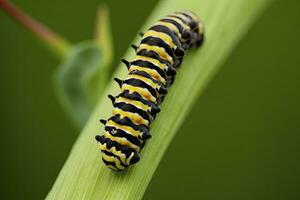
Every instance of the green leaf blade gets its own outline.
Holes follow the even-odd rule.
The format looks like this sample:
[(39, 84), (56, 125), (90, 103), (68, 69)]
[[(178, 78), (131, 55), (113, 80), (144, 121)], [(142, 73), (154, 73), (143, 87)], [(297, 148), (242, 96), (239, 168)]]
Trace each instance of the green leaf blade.
[(54, 77), (54, 87), (59, 100), (63, 108), (73, 123), (80, 129), (83, 127), (97, 102), (100, 97), (103, 93), (111, 74), (113, 54), (113, 46), (108, 8), (104, 5), (100, 5), (97, 11), (96, 23), (95, 38), (93, 41), (85, 41), (73, 46), (68, 53), (59, 67)]
[(92, 109), (92, 101), (88, 98), (87, 89), (87, 81), (91, 75), (96, 72), (98, 67), (101, 63), (100, 55), (101, 55), (99, 48), (95, 46), (88, 44), (81, 44), (74, 47), (61, 65), (55, 75), (54, 79), (54, 83), (57, 94), (63, 107), (69, 115), (75, 122), (79, 126), (83, 126), (86, 120)]

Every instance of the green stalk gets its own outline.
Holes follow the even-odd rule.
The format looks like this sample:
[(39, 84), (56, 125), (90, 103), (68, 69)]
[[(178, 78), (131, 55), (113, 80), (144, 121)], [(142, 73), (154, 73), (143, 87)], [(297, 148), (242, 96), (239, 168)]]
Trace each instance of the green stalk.
[[(104, 127), (97, 122), (101, 118), (108, 118), (111, 114), (112, 107), (109, 100), (105, 97), (102, 97), (72, 150), (69, 157), (59, 175), (53, 187), (48, 195), (47, 199), (106, 199), (123, 200), (141, 199), (160, 161), (172, 139), (191, 109), (198, 97), (203, 91), (209, 81), (230, 54), (241, 38), (271, 1), (270, 0), (185, 0), (165, 0), (160, 3), (154, 11), (142, 30), (143, 30), (161, 17), (173, 11), (180, 9), (188, 9), (193, 11), (201, 16), (206, 25), (205, 42), (201, 49), (189, 52), (185, 59), (178, 73), (174, 84), (171, 88), (161, 108), (161, 112), (151, 127), (152, 139), (147, 143), (145, 148), (142, 153), (142, 158), (140, 162), (123, 173), (116, 173), (110, 170), (101, 162), (99, 149), (94, 140), (96, 134), (102, 133)], [(108, 86), (105, 93), (114, 95), (118, 94), (119, 90), (115, 83), (111, 82)], [(126, 76), (127, 72), (124, 66), (120, 66), (116, 72), (116, 76), (122, 78)], [(129, 59), (133, 57), (132, 49), (124, 56)], [(139, 37), (135, 41), (136, 44)]]
[(97, 12), (95, 30), (95, 42), (97, 43), (104, 53), (103, 58), (103, 62), (105, 66), (110, 66), (112, 62), (113, 54), (113, 44), (109, 15), (109, 10), (107, 6), (103, 4), (98, 7)]
[(57, 34), (41, 23), (31, 17), (24, 12), (19, 8), (12, 3), (7, 0), (0, 0), (0, 7), (4, 12), (22, 25), (37, 36), (40, 40), (49, 46), (53, 51), (62, 56), (63, 56), (68, 52), (70, 45), (67, 41)]

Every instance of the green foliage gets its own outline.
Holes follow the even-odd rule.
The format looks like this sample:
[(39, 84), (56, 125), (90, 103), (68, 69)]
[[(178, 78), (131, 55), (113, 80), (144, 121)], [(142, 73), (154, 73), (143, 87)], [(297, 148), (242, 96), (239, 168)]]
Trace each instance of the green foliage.
[[(240, 39), (271, 0), (225, 0), (221, 1), (217, 0), (165, 0), (160, 3), (153, 13), (148, 21), (143, 28), (144, 29), (161, 17), (175, 10), (182, 9), (188, 9), (193, 11), (202, 17), (206, 25), (206, 40), (202, 48), (193, 52), (189, 52), (184, 61), (182, 67), (179, 71), (174, 84), (171, 88), (162, 106), (162, 111), (152, 125), (151, 130), (153, 137), (147, 144), (142, 153), (142, 159), (137, 165), (132, 167), (124, 173), (116, 173), (111, 171), (101, 162), (99, 150), (94, 139), (95, 135), (101, 133), (103, 126), (98, 123), (99, 118), (106, 118), (110, 116), (112, 107), (109, 101), (106, 97), (102, 96), (92, 115), (88, 121), (73, 149), (68, 159), (49, 194), (47, 199), (141, 199), (145, 190), (163, 155), (172, 139), (192, 107), (194, 102), (198, 96), (205, 88), (208, 82), (229, 55)], [(110, 82), (104, 94), (117, 94), (119, 90), (115, 83)], [(116, 72), (116, 76), (121, 78), (126, 76), (127, 72), (124, 66), (120, 66)], [(133, 54), (132, 50), (126, 54), (126, 58), (132, 58)]]
[(109, 23), (108, 12), (107, 8), (103, 6), (98, 8), (98, 13), (96, 26), (95, 41), (82, 42), (72, 47), (68, 55), (64, 58), (63, 62), (59, 67), (54, 77), (54, 87), (57, 92), (57, 94), (63, 108), (77, 127), (81, 129), (84, 125), (96, 103), (99, 98), (103, 93), (109, 77), (111, 73), (111, 68), (110, 70), (113, 55), (112, 42)]
[(73, 47), (71, 51), (64, 61), (59, 67), (57, 72), (54, 77), (54, 82), (56, 90), (62, 106), (73, 120), (79, 128), (83, 126), (92, 109), (94, 105), (92, 99), (93, 94), (89, 93), (90, 89), (90, 80), (98, 74), (103, 74), (102, 78), (98, 78), (103, 82), (98, 84), (98, 91), (100, 94), (103, 89), (107, 79), (107, 73), (105, 72), (105, 68), (100, 68), (102, 59), (101, 51), (96, 44), (92, 43), (83, 43)]
[(112, 40), (110, 30), (110, 25), (108, 11), (105, 5), (99, 6), (97, 14), (95, 41), (91, 42), (84, 42), (74, 46), (71, 46), (67, 41), (47, 27), (30, 16), (13, 4), (6, 0), (4, 0), (0, 2), (0, 8), (34, 34), (45, 44), (49, 46), (56, 54), (62, 56), (64, 60), (57, 71), (54, 80), (54, 85), (58, 95), (61, 105), (77, 127), (82, 128), (98, 99), (102, 94), (107, 82), (110, 72), (109, 68), (111, 65), (113, 55)]

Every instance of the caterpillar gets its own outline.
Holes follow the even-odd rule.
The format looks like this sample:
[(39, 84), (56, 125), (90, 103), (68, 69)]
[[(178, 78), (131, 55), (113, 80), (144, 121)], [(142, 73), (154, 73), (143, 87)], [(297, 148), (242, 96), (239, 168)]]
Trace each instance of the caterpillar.
[(151, 124), (160, 110), (160, 105), (168, 91), (168, 89), (174, 81), (177, 69), (181, 65), (185, 53), (190, 49), (199, 47), (202, 43), (204, 39), (204, 26), (201, 20), (195, 14), (190, 11), (177, 11), (161, 19), (151, 26), (148, 30), (141, 34), (141, 41), (138, 46), (132, 45), (136, 54), (131, 62), (124, 59), (120, 60), (127, 66), (128, 74), (124, 80), (114, 79), (119, 85), (121, 90), (120, 94), (116, 96), (107, 95), (112, 102), (113, 106), (112, 116), (106, 120), (101, 119), (100, 122), (104, 124), (104, 134), (95, 136), (101, 151), (103, 162), (110, 168), (117, 171), (124, 170), (129, 166), (136, 163), (140, 160), (140, 153), (147, 140), (152, 137), (149, 130)]

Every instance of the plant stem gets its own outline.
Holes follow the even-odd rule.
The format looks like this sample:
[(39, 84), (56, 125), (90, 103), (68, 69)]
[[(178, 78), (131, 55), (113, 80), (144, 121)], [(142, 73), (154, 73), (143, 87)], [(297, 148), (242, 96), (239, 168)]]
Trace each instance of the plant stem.
[[(160, 18), (176, 10), (185, 9), (192, 10), (202, 18), (206, 26), (205, 36), (206, 40), (201, 50), (196, 50), (189, 52), (177, 74), (175, 82), (170, 89), (161, 107), (161, 112), (151, 126), (152, 137), (143, 150), (142, 157), (140, 162), (123, 173), (116, 173), (111, 171), (101, 162), (100, 151), (94, 140), (95, 135), (103, 132), (103, 126), (98, 123), (99, 119), (107, 119), (111, 114), (112, 107), (110, 101), (103, 95), (73, 148), (65, 164), (47, 198), (48, 199), (114, 199), (122, 200), (141, 199), (153, 175), (172, 139), (191, 110), (198, 97), (203, 91), (215, 73), (219, 69), (243, 36), (253, 23), (272, 0), (183, 0), (165, 0), (160, 2), (143, 28), (144, 31), (151, 24)], [(119, 88), (112, 81), (108, 86), (105, 93), (115, 95), (119, 93)], [(128, 73), (123, 65), (119, 67), (114, 77), (124, 78)], [(125, 58), (132, 58), (134, 53), (130, 50), (125, 56)], [(190, 152), (191, 158), (197, 156), (197, 152)], [(187, 170), (191, 170), (191, 166), (187, 165)], [(136, 42), (141, 38), (136, 38)]]
[(65, 55), (68, 51), (70, 46), (69, 42), (68, 42), (60, 36), (41, 23), (34, 19), (28, 15), (23, 11), (12, 3), (6, 0), (0, 0), (0, 9), (1, 9), (18, 22), (30, 31), (34, 33), (38, 38), (49, 46), (56, 52), (61, 55)]
[(108, 64), (109, 66), (112, 62), (113, 54), (113, 45), (111, 29), (110, 25), (109, 10), (107, 6), (103, 4), (98, 7), (97, 12), (95, 26), (95, 33), (94, 35), (96, 43), (99, 45), (103, 52), (103, 59), (104, 65), (109, 67)]

